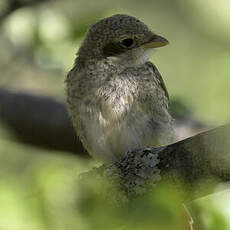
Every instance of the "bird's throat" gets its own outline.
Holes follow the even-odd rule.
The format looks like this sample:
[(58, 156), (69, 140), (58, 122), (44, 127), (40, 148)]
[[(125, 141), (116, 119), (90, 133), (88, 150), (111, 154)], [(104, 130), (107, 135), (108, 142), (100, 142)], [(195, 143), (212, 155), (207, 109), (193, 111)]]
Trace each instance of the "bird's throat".
[(146, 49), (139, 47), (141, 48), (134, 49), (122, 54), (121, 55), (108, 57), (108, 58), (112, 63), (116, 65), (117, 64), (126, 67), (137, 67), (142, 65), (149, 61), (151, 55), (153, 51), (153, 49)]

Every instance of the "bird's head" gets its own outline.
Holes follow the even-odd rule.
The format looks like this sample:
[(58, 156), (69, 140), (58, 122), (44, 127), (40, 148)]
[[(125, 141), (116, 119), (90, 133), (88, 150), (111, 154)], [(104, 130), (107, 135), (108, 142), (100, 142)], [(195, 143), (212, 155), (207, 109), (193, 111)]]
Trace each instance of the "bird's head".
[(82, 60), (89, 59), (96, 59), (107, 58), (111, 60), (115, 63), (126, 65), (136, 65), (145, 63), (149, 58), (153, 49), (167, 45), (169, 43), (168, 40), (154, 33), (142, 22), (136, 18), (126, 15), (122, 15), (119, 14), (103, 19), (92, 25), (88, 31), (86, 36), (79, 50), (78, 55)]

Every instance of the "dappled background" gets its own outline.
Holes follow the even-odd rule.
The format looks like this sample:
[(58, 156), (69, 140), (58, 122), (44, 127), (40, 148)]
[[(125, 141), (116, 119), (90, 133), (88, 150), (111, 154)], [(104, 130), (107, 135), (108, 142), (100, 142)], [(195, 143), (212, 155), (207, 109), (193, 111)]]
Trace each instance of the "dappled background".
[[(91, 229), (90, 221), (77, 208), (79, 188), (77, 180), (79, 174), (98, 164), (92, 159), (81, 157), (83, 150), (73, 131), (68, 119), (63, 103), (65, 96), (64, 78), (72, 66), (77, 50), (89, 25), (102, 18), (117, 13), (126, 13), (137, 17), (147, 24), (153, 31), (164, 36), (170, 41), (170, 45), (154, 52), (151, 59), (158, 67), (166, 83), (172, 102), (172, 111), (176, 118), (178, 140), (203, 130), (230, 122), (230, 116), (229, 92), (230, 74), (230, 2), (226, 0), (187, 1), (181, 0), (139, 0), (113, 1), (99, 0), (95, 1), (85, 0), (1, 0), (0, 5), (0, 144), (0, 229), (8, 230), (17, 229), (37, 229)], [(204, 206), (200, 211), (204, 217), (208, 229), (230, 229), (227, 225), (229, 201), (224, 197), (226, 207), (216, 205), (221, 203), (221, 198), (208, 201), (209, 206), (203, 201), (199, 203)]]

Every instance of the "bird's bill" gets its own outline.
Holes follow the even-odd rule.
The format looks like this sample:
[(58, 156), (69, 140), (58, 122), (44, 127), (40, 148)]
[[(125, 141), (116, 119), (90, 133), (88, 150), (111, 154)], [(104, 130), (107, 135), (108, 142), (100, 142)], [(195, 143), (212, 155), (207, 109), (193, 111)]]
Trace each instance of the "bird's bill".
[(157, 35), (154, 35), (152, 39), (148, 42), (143, 45), (146, 48), (156, 48), (164, 46), (170, 43), (169, 42), (166, 38), (165, 38), (161, 36)]

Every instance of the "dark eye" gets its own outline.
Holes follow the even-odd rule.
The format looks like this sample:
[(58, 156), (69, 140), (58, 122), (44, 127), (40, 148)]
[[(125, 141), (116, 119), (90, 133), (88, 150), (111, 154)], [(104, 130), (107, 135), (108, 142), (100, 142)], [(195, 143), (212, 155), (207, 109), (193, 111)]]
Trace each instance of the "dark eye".
[(122, 40), (121, 44), (126, 47), (128, 48), (132, 46), (134, 42), (133, 39), (129, 38)]

